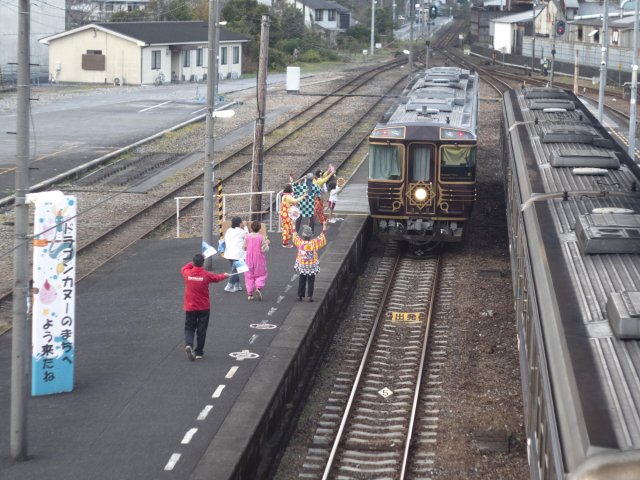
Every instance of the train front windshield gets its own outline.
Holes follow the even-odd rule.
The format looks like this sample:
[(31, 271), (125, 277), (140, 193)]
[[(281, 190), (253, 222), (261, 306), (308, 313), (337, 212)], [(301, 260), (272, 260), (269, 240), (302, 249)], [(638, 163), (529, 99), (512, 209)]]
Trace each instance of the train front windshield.
[(444, 181), (460, 182), (467, 181), (475, 181), (476, 151), (476, 147), (446, 146), (441, 149), (440, 174), (440, 179)]
[(400, 180), (402, 175), (402, 146), (398, 145), (379, 145), (371, 144), (369, 151), (369, 178), (376, 180)]

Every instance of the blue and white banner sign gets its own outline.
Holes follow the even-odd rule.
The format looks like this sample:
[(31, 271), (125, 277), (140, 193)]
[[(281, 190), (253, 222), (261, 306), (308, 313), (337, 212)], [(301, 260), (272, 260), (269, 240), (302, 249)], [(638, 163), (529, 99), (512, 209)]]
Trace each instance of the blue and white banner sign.
[(77, 206), (75, 197), (65, 195), (58, 191), (28, 194), (28, 201), (35, 204), (33, 253), (32, 322), (32, 396), (43, 395), (72, 391), (74, 380), (75, 325), (75, 296), (76, 210)]

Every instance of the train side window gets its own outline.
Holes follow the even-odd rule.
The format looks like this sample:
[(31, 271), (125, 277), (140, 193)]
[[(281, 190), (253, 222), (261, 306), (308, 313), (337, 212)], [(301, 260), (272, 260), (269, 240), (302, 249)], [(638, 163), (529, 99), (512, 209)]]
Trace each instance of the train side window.
[(446, 146), (441, 149), (440, 176), (441, 180), (456, 181), (475, 181), (476, 148), (472, 147)]
[(414, 144), (410, 146), (409, 155), (409, 175), (410, 181), (427, 181), (431, 180), (432, 149), (427, 145)]
[(402, 176), (402, 149), (400, 145), (393, 145), (371, 144), (369, 151), (369, 178), (376, 180), (400, 180)]

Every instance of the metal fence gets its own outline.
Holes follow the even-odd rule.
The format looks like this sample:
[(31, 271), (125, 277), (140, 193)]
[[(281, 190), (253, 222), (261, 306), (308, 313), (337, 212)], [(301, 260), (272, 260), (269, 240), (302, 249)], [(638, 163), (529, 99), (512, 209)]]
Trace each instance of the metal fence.
[[(269, 194), (269, 200), (267, 210), (259, 212), (261, 214), (268, 214), (268, 231), (271, 232), (276, 231), (273, 226), (277, 225), (278, 232), (280, 227), (279, 220), (279, 216), (277, 216), (278, 220), (277, 223), (274, 218), (274, 198), (275, 191), (265, 191), (263, 192), (235, 193), (222, 195), (222, 221), (226, 220), (227, 214), (227, 197), (234, 197), (251, 196), (258, 193), (261, 194)], [(181, 200), (189, 200), (203, 199), (203, 196), (188, 196), (186, 197), (174, 197), (176, 204), (176, 237), (179, 238), (181, 234), (180, 231), (180, 222), (181, 218), (195, 218), (192, 216), (187, 217), (181, 216), (180, 207)], [(238, 211), (233, 213), (242, 216), (240, 215), (247, 214), (250, 218), (253, 212), (249, 211)], [(275, 211), (277, 214), (279, 205), (278, 203)], [(281, 191), (278, 195), (278, 199), (281, 195)], [(203, 217), (197, 216), (198, 220)]]

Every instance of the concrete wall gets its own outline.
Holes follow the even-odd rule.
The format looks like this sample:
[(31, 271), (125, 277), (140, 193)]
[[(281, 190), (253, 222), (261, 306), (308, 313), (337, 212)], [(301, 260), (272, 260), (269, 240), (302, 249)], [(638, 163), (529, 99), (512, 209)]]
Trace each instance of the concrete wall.
[[(38, 43), (39, 39), (65, 30), (65, 0), (47, 0), (47, 2), (30, 2), (31, 24), (30, 46), (31, 52), (32, 76), (46, 78), (48, 71), (48, 46)], [(18, 42), (18, 0), (3, 0), (0, 7), (0, 67), (5, 81), (15, 79), (16, 66), (8, 64), (17, 62)]]
[[(58, 82), (113, 83), (116, 77), (125, 79), (125, 83), (136, 84), (140, 83), (140, 48), (134, 43), (96, 29), (88, 29), (73, 35), (63, 37), (50, 42), (49, 51), (50, 66), (49, 71)], [(82, 55), (86, 54), (87, 50), (100, 50), (105, 57), (105, 70), (83, 70), (82, 65)]]

